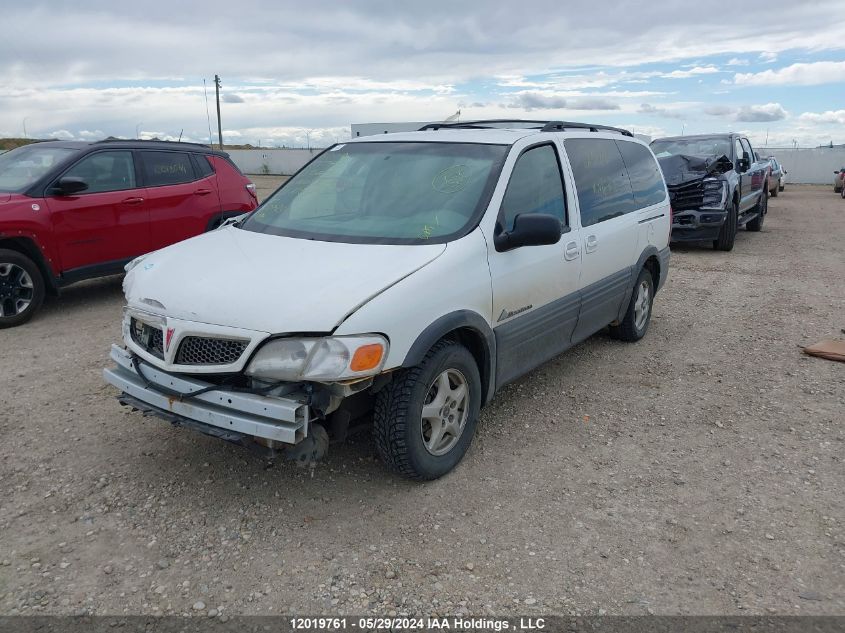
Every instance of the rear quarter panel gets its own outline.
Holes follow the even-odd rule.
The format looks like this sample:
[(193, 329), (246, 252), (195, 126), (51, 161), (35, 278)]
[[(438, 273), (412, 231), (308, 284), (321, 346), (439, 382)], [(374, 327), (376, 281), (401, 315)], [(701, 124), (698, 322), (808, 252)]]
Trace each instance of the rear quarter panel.
[(257, 201), (246, 191), (246, 186), (250, 181), (222, 156), (209, 156), (215, 168), (215, 173), (213, 177), (216, 181), (221, 208), (224, 213), (235, 212), (249, 212), (257, 207)]

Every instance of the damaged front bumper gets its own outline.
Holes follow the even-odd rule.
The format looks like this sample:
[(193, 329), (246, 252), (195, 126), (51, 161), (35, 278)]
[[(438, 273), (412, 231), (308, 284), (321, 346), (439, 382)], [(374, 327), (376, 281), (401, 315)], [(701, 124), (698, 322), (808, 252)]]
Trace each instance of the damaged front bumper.
[[(130, 352), (116, 345), (112, 345), (110, 356), (117, 366), (103, 370), (104, 379), (122, 392), (118, 399), (123, 404), (164, 419), (225, 440), (244, 445), (254, 442), (272, 449), (276, 444), (297, 445), (308, 437), (311, 424), (308, 395), (295, 390), (293, 384), (288, 392), (280, 395), (263, 395), (218, 389), (208, 390), (213, 384), (194, 378), (165, 372), (140, 359), (136, 361), (143, 374), (139, 375)], [(181, 397), (173, 396), (173, 392), (185, 394)], [(202, 391), (193, 397), (189, 394)]]
[(722, 209), (699, 209), (695, 210), (686, 210), (675, 212), (671, 235), (671, 241), (676, 242), (709, 240), (718, 238), (722, 226), (726, 220), (728, 212)]

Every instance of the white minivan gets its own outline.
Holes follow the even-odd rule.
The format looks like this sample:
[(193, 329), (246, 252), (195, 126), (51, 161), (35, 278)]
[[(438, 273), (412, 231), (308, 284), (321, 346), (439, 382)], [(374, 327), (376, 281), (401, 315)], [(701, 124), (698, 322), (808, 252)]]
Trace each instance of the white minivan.
[(649, 147), (622, 129), (567, 122), (481, 121), (427, 126), (420, 131), (358, 138), (326, 149), (275, 192), (254, 212), (217, 230), (143, 256), (126, 265), (123, 347), (111, 347), (115, 367), (104, 370), (105, 379), (120, 390), (121, 403), (213, 436), (303, 462), (322, 457), (331, 439), (342, 440), (357, 421), (371, 421), (378, 453), (391, 469), (413, 479), (434, 479), (452, 470), (468, 450), (481, 408), (498, 389), (607, 326), (612, 337), (635, 342), (647, 332), (654, 296), (668, 275), (671, 212), (663, 175)]

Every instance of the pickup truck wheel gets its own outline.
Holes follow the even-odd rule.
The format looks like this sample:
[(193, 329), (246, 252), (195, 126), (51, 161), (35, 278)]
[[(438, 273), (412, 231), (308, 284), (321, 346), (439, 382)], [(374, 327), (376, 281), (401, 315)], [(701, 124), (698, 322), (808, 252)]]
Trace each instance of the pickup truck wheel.
[(0, 249), (0, 328), (13, 327), (24, 323), (29, 320), (42, 304), (45, 293), (45, 286), (43, 278), (36, 264), (26, 256), (14, 250)]
[(785, 186), (782, 181), (779, 181), (778, 190), (779, 192), (783, 192), (785, 188)]
[(768, 198), (768, 189), (764, 188), (755, 210), (757, 212), (757, 216), (746, 224), (747, 230), (754, 232), (758, 232), (762, 229), (767, 212)]
[(640, 272), (624, 318), (620, 324), (610, 327), (610, 337), (627, 342), (635, 342), (641, 339), (646, 334), (650, 320), (654, 295), (653, 277), (650, 270), (643, 268)]
[(779, 192), (779, 187), (777, 186), (770, 190), (771, 196), (772, 197), (777, 197)]
[(734, 248), (735, 237), (737, 232), (738, 204), (735, 200), (728, 211), (727, 217), (721, 228), (717, 239), (713, 241), (713, 245), (714, 249), (724, 251), (730, 251)]
[(476, 361), (466, 348), (454, 341), (444, 339), (434, 346), (419, 365), (398, 371), (391, 382), (377, 393), (374, 411), (374, 433), (377, 450), (387, 466), (397, 473), (410, 479), (429, 480), (438, 478), (452, 470), (464, 456), (472, 440), (479, 413), (481, 400), (481, 381)]

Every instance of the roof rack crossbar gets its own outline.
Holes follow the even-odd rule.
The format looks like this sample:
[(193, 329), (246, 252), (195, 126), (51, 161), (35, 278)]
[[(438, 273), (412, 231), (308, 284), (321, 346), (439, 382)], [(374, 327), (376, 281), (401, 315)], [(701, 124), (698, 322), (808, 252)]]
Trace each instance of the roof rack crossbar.
[(633, 134), (628, 130), (611, 126), (596, 124), (562, 121), (550, 121), (545, 124), (541, 130), (545, 132), (554, 131), (562, 131), (568, 128), (575, 129), (587, 129), (592, 132), (607, 131), (615, 132), (626, 136), (633, 137)]
[(494, 129), (502, 124), (521, 124), (522, 129), (537, 129), (542, 132), (561, 131), (568, 129), (584, 129), (592, 132), (607, 131), (618, 133), (630, 137), (634, 136), (629, 130), (605, 125), (563, 121), (545, 121), (514, 119), (492, 119), (490, 120), (480, 120), (461, 122), (439, 123), (432, 123), (422, 126), (419, 131), (446, 129)]

